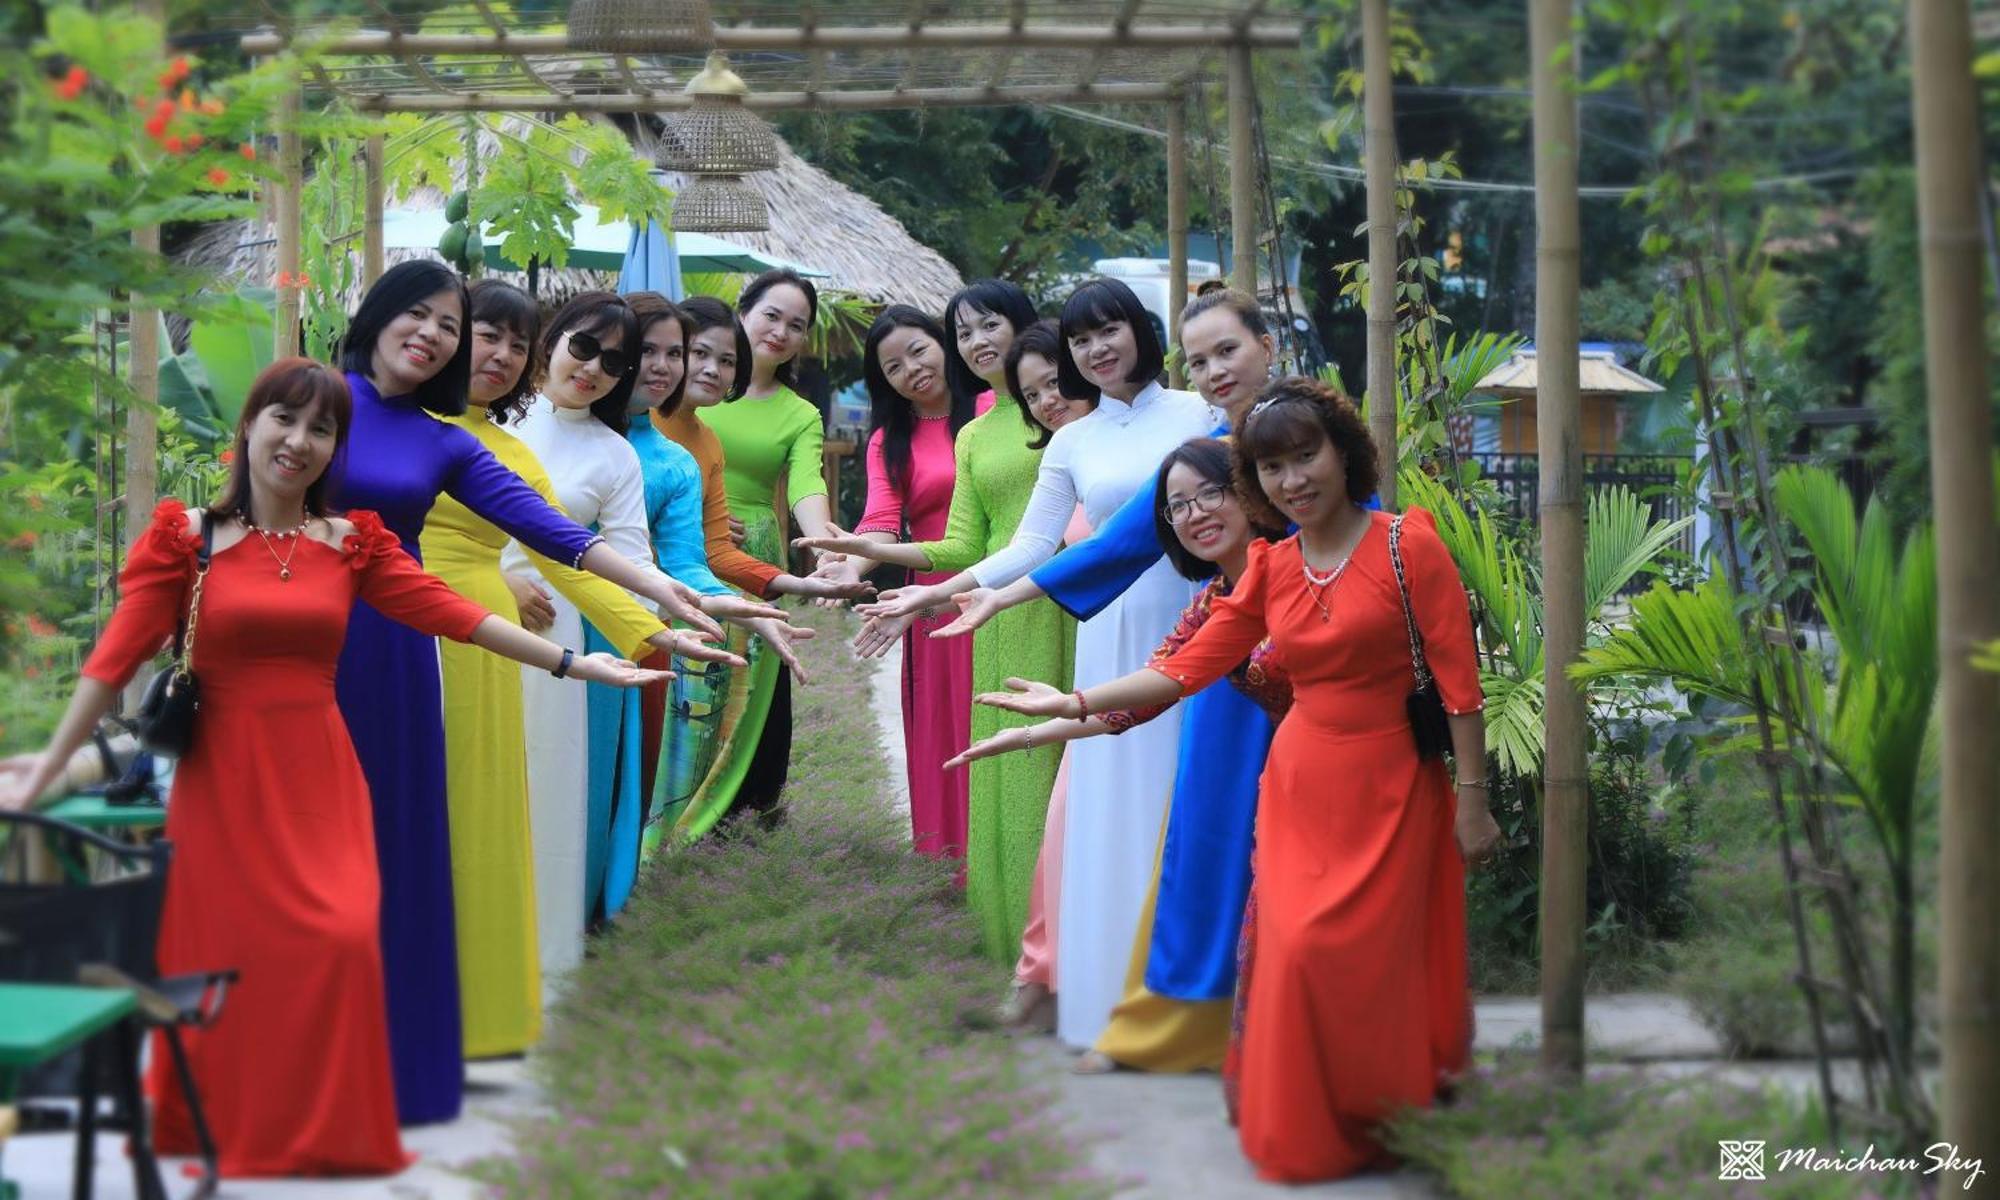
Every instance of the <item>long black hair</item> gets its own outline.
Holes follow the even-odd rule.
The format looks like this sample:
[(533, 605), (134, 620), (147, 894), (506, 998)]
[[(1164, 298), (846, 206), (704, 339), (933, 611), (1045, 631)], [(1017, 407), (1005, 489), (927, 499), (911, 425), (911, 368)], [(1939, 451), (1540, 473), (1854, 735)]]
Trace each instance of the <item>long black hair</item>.
[(1061, 366), (1067, 359), (1067, 353), (1056, 320), (1044, 319), (1033, 323), (1019, 333), (1004, 360), (1006, 384), (1031, 432), (1030, 448), (1041, 449), (1046, 447), (1054, 431), (1038, 419), (1023, 396), (1019, 378), (1020, 361), (1031, 353), (1058, 366), (1057, 387), (1067, 398), (1096, 402), (1099, 392), (1086, 386), (1082, 392), (1074, 393), (1064, 387)]
[(456, 351), (434, 375), (409, 394), (418, 407), (443, 416), (455, 416), (466, 412), (471, 360), (470, 299), (464, 279), (442, 263), (432, 260), (409, 260), (391, 267), (366, 292), (352, 317), (340, 351), (340, 369), (373, 379), (373, 355), (381, 333), (394, 319), (440, 292), (455, 291), (460, 305), (461, 328)]
[[(1181, 542), (1176, 529), (1167, 517), (1168, 493), (1167, 475), (1178, 465), (1186, 465), (1205, 481), (1221, 487), (1240, 503), (1234, 487), (1235, 467), (1230, 446), (1219, 439), (1203, 437), (1188, 440), (1169, 453), (1162, 462), (1155, 479), (1154, 520), (1158, 541), (1177, 573), (1192, 581), (1203, 581), (1219, 573), (1220, 565), (1194, 555)], [(1254, 535), (1265, 540), (1273, 540), (1283, 532), (1252, 516), (1250, 521)]]
[[(739, 316), (745, 315), (772, 286), (787, 284), (799, 289), (807, 300), (808, 312), (806, 324), (808, 339), (817, 318), (818, 299), (816, 287), (796, 271), (789, 268), (773, 268), (753, 278), (741, 291), (736, 310)], [(774, 374), (776, 380), (788, 387), (796, 387), (795, 362), (805, 353), (803, 345), (799, 354), (779, 365)], [(746, 359), (741, 369), (748, 371), (752, 365)]]
[(468, 324), (485, 323), (517, 336), (528, 346), (527, 359), (512, 389), (487, 405), (489, 420), (505, 425), (524, 413), (538, 386), (544, 365), (539, 348), (541, 326), (539, 306), (526, 292), (501, 280), (489, 278), (474, 283), (470, 289), (472, 319)]
[(1032, 301), (1022, 289), (1007, 281), (989, 278), (976, 281), (956, 293), (944, 309), (944, 344), (947, 354), (946, 378), (955, 400), (962, 394), (976, 399), (988, 386), (963, 359), (957, 348), (960, 308), (964, 307), (974, 314), (998, 316), (1008, 322), (1016, 336), (1036, 321), (1036, 314)]
[[(672, 319), (681, 329), (684, 345), (692, 336), (689, 319), (681, 307), (661, 293), (653, 291), (638, 291), (625, 294), (624, 299), (638, 320), (640, 348), (636, 351), (643, 371), (643, 342), (646, 334), (655, 324)], [(684, 349), (683, 372), (673, 392), (653, 409), (663, 418), (675, 415), (684, 400), (686, 378)]]
[[(956, 357), (956, 351), (948, 347), (943, 329), (934, 318), (912, 306), (897, 303), (883, 310), (870, 327), (863, 346), (864, 377), (871, 401), (871, 433), (881, 431), (884, 465), (896, 490), (907, 494), (911, 465), (911, 444), (918, 418), (914, 403), (898, 392), (888, 380), (879, 360), (880, 344), (898, 328), (916, 329), (932, 339), (947, 362)], [(949, 428), (954, 439), (961, 428), (975, 416), (975, 396), (951, 389)]]
[(552, 317), (543, 330), (540, 352), (544, 363), (552, 363), (556, 347), (565, 334), (576, 332), (598, 337), (614, 329), (622, 335), (617, 349), (629, 357), (632, 367), (622, 376), (617, 378), (609, 391), (590, 405), (590, 411), (602, 424), (622, 435), (630, 425), (628, 407), (638, 373), (637, 366), (639, 350), (638, 320), (624, 300), (609, 291), (588, 291), (575, 295)]
[(748, 336), (736, 314), (720, 300), (709, 296), (694, 296), (683, 301), (680, 307), (686, 318), (685, 329), (690, 351), (689, 370), (692, 370), (691, 346), (695, 338), (707, 330), (726, 327), (733, 330), (737, 358), (736, 373), (724, 402), (738, 400), (746, 393), (752, 371), (752, 351)]
[(1140, 383), (1158, 378), (1164, 368), (1164, 352), (1151, 318), (1131, 288), (1121, 280), (1100, 277), (1080, 285), (1063, 304), (1060, 329), (1065, 351), (1057, 361), (1064, 394), (1099, 390), (1084, 377), (1067, 348), (1072, 339), (1113, 323), (1124, 323), (1131, 331), (1138, 357), (1131, 372), (1126, 378), (1127, 383)]

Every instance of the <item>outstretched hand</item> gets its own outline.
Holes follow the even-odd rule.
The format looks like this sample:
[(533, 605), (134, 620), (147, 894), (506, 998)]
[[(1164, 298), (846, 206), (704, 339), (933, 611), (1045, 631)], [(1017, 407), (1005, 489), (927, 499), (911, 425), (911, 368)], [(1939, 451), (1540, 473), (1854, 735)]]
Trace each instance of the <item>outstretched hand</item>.
[(0, 760), (0, 811), (21, 811), (31, 806), (45, 786), (37, 781), (45, 765), (45, 753), (25, 753)]
[(850, 533), (830, 522), (827, 526), (828, 534), (820, 536), (802, 536), (794, 539), (792, 544), (795, 548), (812, 550), (824, 554), (848, 555), (872, 559), (870, 551), (877, 548), (877, 543), (867, 537)]
[(782, 609), (757, 600), (748, 599), (733, 593), (721, 594), (704, 594), (701, 603), (702, 610), (713, 618), (744, 624), (763, 619), (785, 620), (785, 614)]
[(748, 623), (748, 628), (763, 640), (790, 670), (797, 682), (803, 685), (810, 683), (810, 675), (795, 654), (794, 643), (812, 639), (817, 631), (810, 627), (794, 626), (785, 621), (766, 618)]
[(900, 640), (906, 630), (916, 619), (915, 614), (890, 617), (869, 617), (853, 643), (858, 656), (865, 659), (879, 658)]
[(660, 681), (673, 679), (673, 671), (643, 668), (630, 661), (607, 652), (596, 652), (573, 659), (569, 672), (570, 676), (590, 682), (623, 688), (636, 688)]
[(842, 608), (849, 597), (871, 593), (874, 588), (863, 580), (863, 567), (861, 559), (839, 554), (828, 554), (823, 557), (814, 572), (807, 578), (808, 582), (817, 581), (826, 588), (825, 593), (814, 599), (813, 604), (823, 608)]
[(960, 610), (959, 617), (929, 634), (934, 638), (958, 637), (974, 632), (1005, 608), (997, 599), (998, 593), (993, 588), (979, 587), (953, 597)]
[(856, 611), (862, 616), (873, 619), (916, 617), (941, 604), (943, 600), (931, 586), (916, 585), (884, 591), (875, 603), (856, 607)]
[(1032, 739), (1032, 727), (1022, 726), (1005, 729), (971, 745), (943, 765), (947, 771), (967, 765), (974, 761), (1013, 752), (1035, 748)]
[(1009, 676), (1004, 682), (1010, 691), (981, 693), (973, 698), (976, 703), (1029, 716), (1050, 717), (1075, 717), (1071, 711), (1072, 695), (1044, 683)]
[(709, 644), (715, 639), (709, 635), (675, 631), (672, 649), (672, 653), (693, 661), (719, 662), (738, 667), (747, 665), (743, 659), (729, 651), (724, 646)]

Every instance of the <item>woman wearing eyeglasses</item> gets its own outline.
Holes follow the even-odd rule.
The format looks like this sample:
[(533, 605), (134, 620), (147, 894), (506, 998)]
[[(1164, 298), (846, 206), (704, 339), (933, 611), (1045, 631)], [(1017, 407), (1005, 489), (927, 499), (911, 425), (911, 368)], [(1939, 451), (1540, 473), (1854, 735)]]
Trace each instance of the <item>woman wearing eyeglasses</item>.
[[(584, 927), (621, 911), (635, 877), (641, 828), (640, 767), (641, 733), (637, 692), (553, 690), (524, 674), (525, 719), (545, 971), (569, 970), (581, 959)], [(547, 378), (513, 430), (549, 472), (559, 502), (572, 519), (595, 528), (616, 551), (649, 573), (655, 571), (642, 465), (624, 434), (639, 361), (639, 320), (615, 293), (584, 292), (567, 303), (545, 327), (541, 343)], [(566, 598), (551, 597), (556, 619), (543, 634), (560, 643), (595, 647), (608, 644)], [(704, 597), (704, 608), (732, 620), (776, 615), (774, 610), (731, 595)], [(502, 560), (510, 571), (524, 571), (532, 565), (518, 544)], [(577, 747), (587, 746), (586, 770), (579, 770)]]
[[(1166, 457), (1150, 492), (1157, 539), (1175, 570), (1190, 581), (1207, 581), (1154, 656), (1169, 655), (1193, 637), (1244, 572), (1252, 543), (1272, 540), (1280, 531), (1253, 520), (1232, 490), (1234, 476), (1228, 445), (1215, 438), (1191, 439)], [(1231, 1002), (1227, 989), (1216, 995), (1174, 996), (1148, 987), (1155, 959), (1207, 949), (1201, 930), (1165, 924), (1158, 915), (1165, 896), (1163, 861), (1131, 947), (1123, 996), (1103, 1034), (1073, 1070), (1096, 1074), (1118, 1066), (1155, 1071), (1189, 1071), (1222, 1067), (1229, 1043)], [(1222, 801), (1255, 812), (1255, 777), (1261, 771), (1271, 729), (1291, 703), (1290, 680), (1266, 640), (1227, 675), (1233, 693), (1255, 710), (1263, 723), (1246, 738), (1231, 714), (1217, 721), (1189, 711), (1180, 728), (1180, 758), (1222, 758), (1251, 783), (1248, 795), (1224, 795)], [(1155, 708), (1077, 719), (1060, 718), (1006, 730), (971, 747), (952, 764), (1100, 735), (1119, 733), (1164, 711)], [(1163, 854), (1186, 807), (1215, 801), (1203, 790), (1216, 781), (1180, 776), (1160, 838)], [(1216, 875), (1226, 880), (1241, 876), (1247, 891), (1248, 849), (1217, 840), (1199, 847), (1209, 856), (1241, 855), (1241, 862), (1217, 865)], [(1204, 901), (1240, 924), (1243, 895), (1208, 892)], [(1234, 966), (1236, 937), (1230, 936), (1227, 949)]]

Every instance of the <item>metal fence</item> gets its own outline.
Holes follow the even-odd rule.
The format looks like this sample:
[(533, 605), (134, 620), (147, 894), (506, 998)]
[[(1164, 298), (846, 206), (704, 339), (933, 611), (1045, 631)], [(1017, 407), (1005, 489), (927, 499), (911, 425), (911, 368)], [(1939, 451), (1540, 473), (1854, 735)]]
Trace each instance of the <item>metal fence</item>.
[[(1654, 521), (1670, 521), (1694, 514), (1694, 500), (1681, 489), (1689, 463), (1687, 458), (1668, 455), (1621, 454), (1593, 454), (1584, 456), (1584, 478), (1586, 490), (1624, 484), (1649, 506)], [(1483, 476), (1494, 483), (1517, 518), (1532, 522), (1538, 520), (1539, 494), (1539, 461), (1535, 454), (1475, 452), (1465, 456), (1478, 463)], [(1683, 530), (1674, 545), (1692, 557), (1695, 551), (1693, 525)], [(1650, 586), (1651, 578), (1640, 574), (1625, 590), (1625, 594), (1635, 594)]]

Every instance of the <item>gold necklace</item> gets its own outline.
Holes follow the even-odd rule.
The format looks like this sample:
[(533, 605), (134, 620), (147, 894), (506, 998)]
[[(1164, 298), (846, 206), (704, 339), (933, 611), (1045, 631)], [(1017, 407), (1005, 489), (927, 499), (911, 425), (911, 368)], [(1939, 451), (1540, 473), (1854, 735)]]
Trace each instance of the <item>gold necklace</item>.
[[(1357, 538), (1354, 544), (1343, 557), (1324, 573), (1316, 572), (1305, 559), (1304, 546), (1302, 540), (1298, 547), (1303, 575), (1307, 585), (1308, 594), (1322, 615), (1323, 623), (1330, 623), (1331, 615), (1327, 598), (1347, 568), (1354, 552), (1358, 549), (1361, 538)], [(1367, 531), (1364, 526), (1362, 538)]]
[[(257, 525), (246, 516), (242, 518), (248, 529), (259, 536), (269, 554), (279, 567), (279, 579), (288, 582), (292, 575), (290, 564), (296, 553), (300, 540), (310, 525), (312, 518), (308, 513), (298, 526), (289, 530), (270, 532)], [(274, 536), (278, 541), (292, 543), (281, 559), (272, 544)]]

